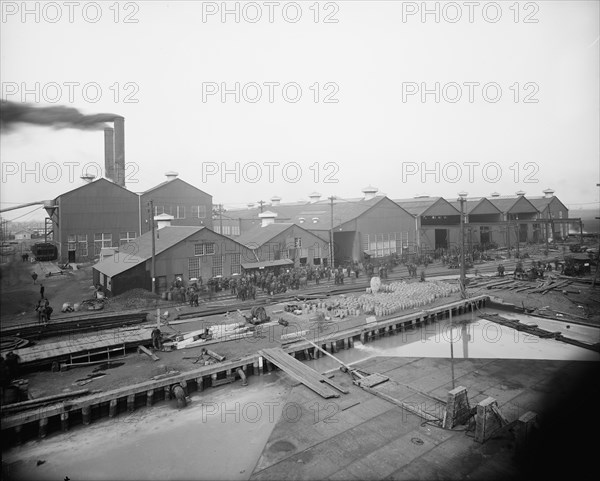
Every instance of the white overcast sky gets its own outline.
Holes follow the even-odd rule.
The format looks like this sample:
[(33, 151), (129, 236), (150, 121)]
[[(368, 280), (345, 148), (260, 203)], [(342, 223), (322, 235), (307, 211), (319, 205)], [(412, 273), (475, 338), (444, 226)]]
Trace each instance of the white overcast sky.
[[(239, 24), (232, 13), (223, 22), (220, 13), (203, 18), (203, 10), (222, 9), (222, 2), (162, 1), (121, 2), (116, 23), (114, 2), (74, 2), (72, 23), (67, 2), (25, 2), (32, 13), (22, 16), (23, 2), (4, 2), (0, 36), (2, 99), (17, 102), (74, 107), (87, 114), (111, 112), (125, 117), (128, 188), (140, 192), (163, 181), (165, 171), (176, 170), (183, 179), (213, 195), (214, 202), (233, 208), (277, 195), (285, 201), (307, 200), (312, 191), (344, 198), (360, 197), (362, 188), (370, 184), (394, 199), (426, 194), (455, 198), (460, 190), (475, 196), (522, 191), (535, 196), (550, 186), (570, 208), (593, 207), (598, 200), (599, 164), (599, 2), (593, 1), (482, 2), (473, 7), (472, 23), (466, 2), (426, 2), (428, 9), (440, 8), (439, 24), (433, 13), (421, 18), (422, 2), (364, 1), (311, 2), (281, 2), (269, 8), (268, 2), (226, 2), (229, 9), (240, 8)], [(104, 165), (103, 133), (19, 124), (1, 136), (2, 207), (51, 198), (80, 185), (83, 164)], [(219, 94), (202, 98), (209, 82), (233, 89), (236, 82), (248, 87), (238, 104), (230, 94), (223, 103)], [(438, 104), (433, 94), (402, 97), (412, 85), (433, 89), (437, 81), (444, 90)], [(6, 213), (6, 219), (42, 220), (43, 210), (34, 207)], [(296, 82), (303, 92), (297, 103), (287, 102), (280, 86)], [(95, 82), (103, 90), (95, 103), (93, 87), (84, 98), (81, 86)], [(252, 82), (262, 85), (262, 98), (254, 104), (246, 100), (255, 95)], [(462, 86), (462, 98), (453, 104), (454, 82)], [(265, 82), (278, 82), (271, 104)], [(59, 102), (49, 103), (57, 94), (52, 82), (63, 86)], [(222, 167), (234, 172), (239, 164), (240, 178), (231, 173), (222, 178)], [(58, 179), (56, 169), (43, 167), (54, 161), (62, 168)], [(256, 173), (255, 164), (262, 168), (262, 180), (253, 183)], [(492, 103), (497, 83), (503, 97)], [(465, 82), (474, 82), (472, 103)], [(70, 179), (68, 162), (79, 163)], [(77, 82), (70, 100), (67, 82)], [(319, 82), (319, 102), (314, 102), (315, 82)], [(34, 90), (39, 82), (39, 98), (23, 89)], [(259, 7), (263, 18), (251, 23)], [(483, 96), (482, 85), (488, 84), (488, 101)], [(115, 83), (119, 84), (120, 97), (115, 99)], [(328, 93), (337, 103), (323, 102)], [(298, 11), (303, 14), (299, 21), (291, 23)], [(103, 17), (91, 23), (98, 11)], [(461, 19), (453, 23), (460, 8)]]

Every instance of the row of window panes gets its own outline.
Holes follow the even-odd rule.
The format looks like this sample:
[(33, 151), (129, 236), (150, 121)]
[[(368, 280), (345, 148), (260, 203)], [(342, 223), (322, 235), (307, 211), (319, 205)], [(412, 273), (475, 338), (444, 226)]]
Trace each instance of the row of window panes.
[[(173, 215), (175, 219), (182, 219), (186, 218), (186, 206), (162, 206), (158, 205), (154, 207), (154, 215), (166, 214)], [(197, 218), (202, 219), (206, 218), (206, 205), (192, 205), (191, 208), (191, 218)]]
[(223, 227), (223, 231), (222, 233), (220, 227), (222, 226), (218, 225), (214, 227), (214, 231), (217, 233), (228, 236), (239, 236), (240, 234), (240, 229), (239, 225), (233, 226), (224, 225)]
[(213, 243), (197, 243), (199, 244), (194, 244), (194, 255), (196, 256), (213, 255), (215, 254), (215, 244)]

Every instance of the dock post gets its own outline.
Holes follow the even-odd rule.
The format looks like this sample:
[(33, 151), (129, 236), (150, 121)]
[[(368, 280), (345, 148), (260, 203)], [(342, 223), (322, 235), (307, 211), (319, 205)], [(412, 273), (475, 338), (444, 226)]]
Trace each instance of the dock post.
[(171, 398), (171, 394), (170, 387), (168, 386), (164, 386), (164, 392), (165, 400), (170, 400)]
[(202, 392), (204, 389), (203, 377), (199, 377), (196, 379), (197, 389), (200, 392)]
[(501, 427), (501, 423), (495, 412), (498, 408), (497, 402), (493, 397), (488, 397), (482, 401), (477, 405), (475, 437), (475, 440), (480, 443), (484, 443), (488, 439)]
[(262, 375), (264, 371), (264, 360), (262, 356), (261, 355), (258, 359), (258, 375)]
[(246, 386), (248, 385), (248, 381), (246, 375), (243, 370), (242, 368), (238, 368), (237, 371), (237, 373), (240, 377), (242, 381), (242, 386)]
[(348, 343), (350, 348), (353, 348), (354, 346), (354, 339), (355, 338), (352, 337), (348, 338)]
[(17, 425), (14, 427), (15, 439), (15, 443), (17, 446), (22, 444), (22, 438), (21, 434), (22, 430), (22, 425)]
[(515, 427), (514, 434), (515, 432), (516, 456), (520, 458), (526, 457), (532, 446), (532, 439), (536, 425), (537, 417), (536, 412), (528, 411), (519, 418)]
[(109, 417), (112, 418), (117, 414), (117, 406), (118, 400), (116, 399), (112, 399), (109, 403)]
[(146, 405), (147, 407), (151, 407), (153, 404), (154, 390), (152, 389), (150, 390), (148, 390), (146, 394)]
[(38, 434), (40, 439), (46, 438), (47, 432), (48, 418), (42, 418), (40, 419), (39, 420), (39, 430)]
[(332, 353), (336, 353), (338, 352), (337, 345), (337, 341), (332, 341), (331, 344), (331, 351)]
[(343, 349), (349, 349), (349, 338), (345, 338), (343, 341)]
[(184, 388), (179, 384), (177, 384), (172, 387), (173, 393), (177, 401), (178, 408), (182, 408), (186, 407), (187, 403)]
[(129, 413), (133, 412), (135, 409), (135, 394), (131, 394), (127, 396), (127, 409)]
[(61, 428), (62, 432), (67, 432), (69, 428), (69, 413), (67, 412), (63, 412), (60, 416), (61, 424)]
[(91, 421), (91, 405), (86, 405), (82, 407), (82, 421), (84, 425), (89, 425)]
[(455, 426), (464, 424), (470, 417), (470, 407), (466, 388), (462, 386), (459, 386), (448, 392), (446, 407), (444, 414), (442, 427), (445, 429), (451, 429)]
[(360, 334), (360, 339), (361, 343), (365, 344), (365, 334), (366, 333), (362, 332)]
[(320, 355), (320, 351), (315, 347), (313, 350), (313, 357), (314, 359), (318, 359)]
[(214, 385), (217, 380), (217, 373), (213, 373), (212, 375), (211, 373), (211, 386), (215, 386)]
[(268, 372), (272, 372), (273, 368), (273, 366), (271, 362), (267, 360), (265, 360), (266, 365), (267, 369)]

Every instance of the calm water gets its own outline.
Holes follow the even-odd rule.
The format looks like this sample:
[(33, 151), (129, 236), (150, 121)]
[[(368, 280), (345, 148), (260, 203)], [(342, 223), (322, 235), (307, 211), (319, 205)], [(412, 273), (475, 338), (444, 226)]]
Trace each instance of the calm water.
[[(165, 403), (149, 410), (141, 409), (130, 415), (123, 414), (114, 419), (101, 420), (87, 427), (78, 427), (66, 434), (56, 434), (41, 442), (34, 441), (3, 453), (3, 474), (10, 473), (5, 479), (48, 480), (62, 480), (67, 475), (71, 480), (142, 479), (249, 479), (273, 428), (286, 406), (286, 398), (291, 384), (285, 375), (271, 374), (260, 377), (249, 377), (249, 387), (241, 387), (239, 383), (193, 394), (190, 406), (183, 410), (177, 410), (172, 403)], [(600, 360), (600, 354), (553, 340), (541, 339), (478, 318), (470, 313), (454, 318), (452, 329), (448, 320), (363, 345), (356, 342), (355, 349), (339, 352), (336, 356), (348, 364), (373, 356), (427, 357), (449, 358), (451, 341), (455, 358), (513, 358), (567, 360)], [(600, 341), (600, 329), (572, 325), (567, 329), (564, 323), (525, 316), (503, 313), (505, 317), (517, 318), (551, 331), (560, 331), (573, 338), (595, 342)], [(332, 358), (321, 358), (309, 363), (316, 370), (323, 371), (340, 367)], [(38, 460), (46, 462), (38, 466)]]

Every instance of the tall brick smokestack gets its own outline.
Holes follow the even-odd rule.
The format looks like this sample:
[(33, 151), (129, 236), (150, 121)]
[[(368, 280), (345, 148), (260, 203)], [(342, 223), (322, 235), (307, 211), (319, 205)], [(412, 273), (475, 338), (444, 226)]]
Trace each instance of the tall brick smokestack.
[(104, 139), (105, 161), (105, 177), (110, 180), (115, 181), (115, 154), (114, 133), (114, 129), (111, 127), (106, 127), (104, 130)]
[(124, 123), (124, 117), (116, 117), (114, 120), (114, 172), (115, 172), (114, 179), (115, 183), (125, 188), (125, 146)]

